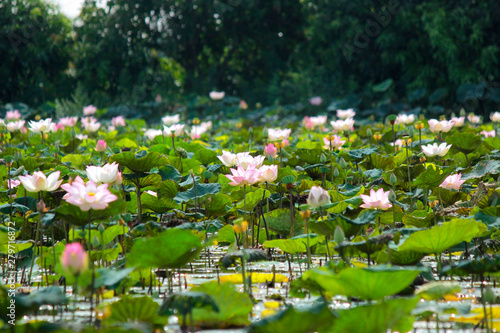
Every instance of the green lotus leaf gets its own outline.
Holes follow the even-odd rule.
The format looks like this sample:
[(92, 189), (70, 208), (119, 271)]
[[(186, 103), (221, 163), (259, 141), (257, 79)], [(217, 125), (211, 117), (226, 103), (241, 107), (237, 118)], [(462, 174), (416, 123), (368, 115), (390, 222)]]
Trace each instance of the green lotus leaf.
[(142, 238), (136, 240), (131, 250), (127, 255), (127, 267), (150, 268), (178, 268), (186, 264), (197, 257), (202, 248), (201, 240), (190, 231), (178, 229), (168, 229), (158, 236), (146, 239)]
[(323, 270), (315, 269), (308, 278), (314, 281), (318, 284), (326, 291), (336, 295), (342, 295), (350, 297), (357, 297), (366, 300), (376, 300), (399, 293), (413, 282), (416, 277), (420, 274), (421, 270), (416, 268), (409, 268), (379, 265), (372, 268), (355, 268), (349, 267), (342, 270), (337, 274), (327, 270)]
[(461, 152), (468, 154), (474, 151), (480, 145), (482, 141), (482, 137), (477, 135), (473, 133), (461, 131), (456, 131), (453, 135), (445, 137), (448, 144), (452, 144), (454, 148), (455, 148)]
[(194, 197), (201, 198), (210, 194), (218, 194), (221, 189), (221, 185), (217, 183), (207, 183), (209, 184), (201, 183), (197, 183), (188, 190), (184, 192), (178, 192), (176, 196), (174, 197), (174, 201), (181, 203), (196, 199)]
[(412, 251), (427, 254), (438, 254), (443, 252), (453, 246), (465, 241), (468, 242), (473, 238), (482, 233), (487, 228), (484, 224), (473, 219), (453, 219), (453, 220), (434, 227), (430, 229), (416, 232), (410, 235), (404, 243), (398, 247), (398, 251)]
[(435, 165), (427, 166), (427, 169), (418, 176), (414, 182), (414, 186), (427, 188), (432, 189), (437, 187), (444, 181), (446, 177), (450, 175), (452, 171), (450, 168), (441, 168)]
[[(248, 211), (252, 211), (261, 201), (270, 196), (271, 192), (262, 188), (260, 188), (253, 192), (247, 192), (246, 195), (246, 210)], [(237, 205), (236, 208), (242, 210), (245, 208), (245, 203), (242, 199)]]
[(111, 315), (105, 319), (105, 323), (126, 323), (131, 321), (135, 322), (154, 323), (159, 306), (150, 296), (132, 297), (124, 294), (121, 299), (109, 305)]
[(132, 171), (136, 173), (145, 172), (149, 172), (153, 168), (162, 166), (168, 164), (168, 159), (160, 153), (156, 152), (149, 152), (145, 154), (143, 153), (146, 151), (142, 151), (136, 154), (129, 152), (125, 152), (113, 155), (110, 159), (111, 162), (115, 161), (121, 165), (126, 167)]
[[(272, 211), (265, 215), (266, 220), (269, 229), (277, 233), (288, 236), (290, 234), (291, 224), (291, 215), (289, 209), (277, 209)], [(294, 215), (294, 234), (298, 235), (299, 234), (303, 233), (304, 227), (304, 221), (297, 210)]]
[(478, 162), (469, 173), (463, 174), (462, 173), (461, 179), (464, 180), (479, 178), (480, 178), (488, 174), (496, 174), (500, 173), (500, 161), (498, 160), (491, 160), (487, 161), (483, 160)]
[(206, 328), (220, 328), (244, 326), (250, 324), (249, 315), (253, 307), (252, 301), (247, 294), (240, 293), (236, 291), (234, 286), (227, 283), (219, 285), (216, 281), (193, 287), (190, 291), (204, 293), (211, 297), (220, 311), (215, 311), (213, 307), (197, 308), (193, 310), (193, 317), (194, 323), (197, 327)]
[(126, 202), (122, 199), (118, 198), (115, 202), (111, 202), (107, 208), (103, 210), (97, 210), (83, 211), (77, 206), (64, 202), (55, 210), (56, 214), (56, 218), (59, 218), (64, 220), (68, 223), (79, 226), (84, 226), (91, 222), (100, 220), (104, 220), (110, 217), (117, 215), (125, 211), (126, 206)]
[(142, 208), (151, 210), (158, 214), (162, 214), (179, 207), (179, 205), (170, 199), (166, 197), (160, 199), (156, 196), (152, 195), (147, 192), (143, 192), (141, 195)]
[(334, 321), (336, 316), (328, 307), (325, 303), (320, 303), (311, 307), (304, 307), (296, 308), (291, 305), (284, 310), (274, 315), (255, 322), (249, 326), (248, 333), (270, 333), (283, 332), (292, 333), (315, 332), (319, 331), (323, 332), (322, 328), (330, 327)]
[(364, 305), (344, 310), (337, 310), (338, 316), (330, 330), (324, 331), (327, 332), (343, 333), (358, 332), (384, 333), (390, 330), (393, 332), (407, 332), (412, 330), (413, 326), (414, 318), (411, 313), (420, 300), (416, 297), (413, 298), (402, 298), (387, 300), (374, 304)]
[[(306, 235), (302, 235), (289, 239), (281, 239), (265, 241), (263, 245), (264, 248), (278, 248), (287, 253), (294, 254), (299, 253), (303, 253), (307, 251), (307, 242)], [(315, 245), (319, 242), (324, 241), (324, 237), (313, 234), (309, 234), (309, 246), (311, 247)]]

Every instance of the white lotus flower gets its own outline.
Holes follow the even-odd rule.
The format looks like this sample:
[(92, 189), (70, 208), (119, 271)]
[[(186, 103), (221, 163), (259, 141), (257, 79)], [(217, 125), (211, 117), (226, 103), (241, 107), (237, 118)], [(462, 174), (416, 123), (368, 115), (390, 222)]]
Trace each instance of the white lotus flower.
[(451, 147), (451, 145), (447, 145), (447, 144), (448, 143), (444, 142), (439, 145), (437, 143), (431, 144), (424, 146), (422, 146), (422, 149), (425, 155), (429, 157), (438, 156), (444, 156), (448, 152)]

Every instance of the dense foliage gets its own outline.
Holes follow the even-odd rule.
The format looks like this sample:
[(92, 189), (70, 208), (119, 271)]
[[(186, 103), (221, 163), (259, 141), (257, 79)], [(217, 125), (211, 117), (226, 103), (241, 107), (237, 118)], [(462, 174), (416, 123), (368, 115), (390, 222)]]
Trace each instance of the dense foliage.
[[(221, 90), (244, 99), (252, 105), (258, 102), (264, 105), (297, 103), (317, 94), (329, 99), (351, 96), (347, 106), (374, 107), (387, 99), (428, 108), (438, 107), (440, 112), (445, 108), (468, 107), (470, 111), (483, 112), (484, 102), (499, 103), (500, 4), (495, 0), (477, 1), (426, 0), (422, 2), (403, 0), (354, 2), (345, 0), (335, 1), (264, 0), (194, 1), (127, 0), (109, 1), (107, 8), (98, 7), (95, 0), (87, 0), (82, 13), (73, 26), (40, 0), (21, 0), (0, 4), (1, 36), (24, 36), (23, 32), (35, 27), (35, 33), (12, 45), (12, 38), (1, 38), (2, 61), (0, 67), (3, 79), (0, 83), (0, 100), (4, 102), (23, 101), (35, 106), (59, 98), (71, 98), (70, 93), (78, 84), (100, 107), (153, 101), (158, 94), (170, 102), (185, 101), (185, 96), (205, 95), (212, 90)], [(377, 84), (387, 80), (392, 82), (381, 97)]]

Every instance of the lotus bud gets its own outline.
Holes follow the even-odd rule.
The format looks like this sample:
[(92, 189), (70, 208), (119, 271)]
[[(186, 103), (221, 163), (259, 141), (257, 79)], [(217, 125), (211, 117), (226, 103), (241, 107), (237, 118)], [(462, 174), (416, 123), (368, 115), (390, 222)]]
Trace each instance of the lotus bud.
[(321, 163), (325, 163), (327, 160), (326, 156), (323, 154), (322, 155), (321, 153), (320, 158)]
[(61, 263), (64, 270), (68, 273), (74, 275), (78, 275), (88, 269), (88, 255), (83, 249), (82, 245), (79, 243), (71, 243), (66, 246), (61, 256)]
[(338, 224), (335, 230), (333, 240), (338, 244), (342, 243), (345, 239), (345, 235), (342, 229)]
[(105, 141), (103, 140), (99, 140), (96, 145), (95, 150), (98, 152), (104, 152), (106, 149), (107, 145)]
[(100, 223), (98, 227), (98, 230), (101, 234), (104, 233), (105, 229), (104, 225), (101, 223)]
[(394, 173), (391, 173), (389, 180), (391, 185), (395, 185), (397, 182), (397, 178)]
[(42, 198), (37, 204), (37, 211), (40, 213), (44, 213), (46, 210), (46, 206)]
[(338, 169), (336, 167), (334, 170), (334, 176), (337, 177), (341, 174), (340, 173)]
[(396, 202), (396, 196), (393, 190), (391, 188), (389, 195), (389, 201), (392, 203)]
[(324, 206), (330, 203), (330, 197), (328, 191), (327, 191), (322, 188), (317, 186), (313, 186), (310, 191), (307, 201), (307, 202), (312, 208), (316, 208)]

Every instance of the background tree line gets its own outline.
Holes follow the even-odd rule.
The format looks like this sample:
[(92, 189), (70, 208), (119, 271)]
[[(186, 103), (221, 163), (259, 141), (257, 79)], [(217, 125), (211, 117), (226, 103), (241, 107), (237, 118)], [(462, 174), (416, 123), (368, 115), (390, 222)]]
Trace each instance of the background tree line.
[(87, 0), (79, 18), (72, 22), (43, 0), (0, 1), (0, 102), (24, 102), (33, 106), (42, 106), (57, 100), (70, 99), (75, 90), (100, 107), (153, 101), (158, 94), (167, 102), (187, 100), (193, 96), (206, 96), (210, 90), (221, 90), (244, 99), (251, 105), (293, 104), (318, 95), (327, 100), (368, 108), (376, 108), (386, 100), (412, 107), (415, 100), (428, 106), (451, 107), (457, 103), (465, 103), (472, 94), (480, 102), (496, 104), (500, 100), (500, 25), (500, 2), (493, 0), (476, 1), (458, 0), (391, 0), (387, 1), (369, 0), (352, 1), (346, 0), (119, 0), (109, 1), (106, 8), (99, 7), (95, 0)]

